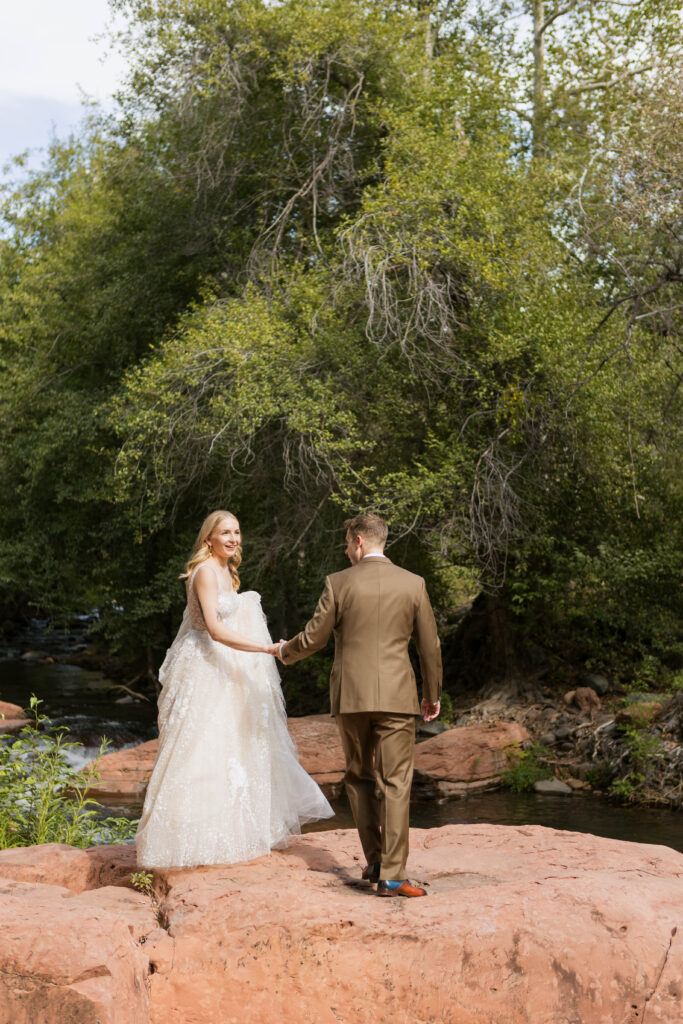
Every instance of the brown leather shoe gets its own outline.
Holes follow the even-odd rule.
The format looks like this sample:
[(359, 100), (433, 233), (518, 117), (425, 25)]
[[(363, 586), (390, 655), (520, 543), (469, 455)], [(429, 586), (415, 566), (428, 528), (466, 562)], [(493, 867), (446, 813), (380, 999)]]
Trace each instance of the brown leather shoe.
[(407, 897), (419, 897), (427, 895), (426, 889), (413, 885), (408, 879), (405, 879), (398, 888), (389, 888), (384, 880), (379, 881), (377, 887), (377, 896), (388, 897), (400, 896)]
[(362, 880), (367, 881), (373, 884), (379, 881), (380, 862), (374, 862), (366, 865), (362, 872)]

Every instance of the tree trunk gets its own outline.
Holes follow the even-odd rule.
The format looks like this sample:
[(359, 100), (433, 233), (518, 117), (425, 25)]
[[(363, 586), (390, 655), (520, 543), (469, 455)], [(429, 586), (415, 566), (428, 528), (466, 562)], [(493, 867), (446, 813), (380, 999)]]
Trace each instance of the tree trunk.
[(464, 617), (451, 642), (447, 644), (445, 652), (447, 684), (451, 673), (464, 689), (477, 689), (482, 697), (481, 707), (492, 716), (512, 704), (536, 699), (538, 689), (538, 675), (532, 666), (527, 664), (513, 620), (508, 609), (506, 593), (497, 594), (480, 594)]
[(534, 63), (532, 129), (533, 134), (532, 147), (532, 154), (535, 160), (541, 158), (545, 155), (544, 125), (545, 119), (545, 68), (544, 37), (545, 21), (544, 0), (533, 0), (533, 59)]
[(424, 21), (425, 33), (425, 55), (427, 59), (423, 73), (424, 84), (428, 86), (431, 76), (431, 62), (434, 56), (434, 31), (432, 23), (432, 18), (433, 0), (418, 0), (418, 9), (420, 18)]

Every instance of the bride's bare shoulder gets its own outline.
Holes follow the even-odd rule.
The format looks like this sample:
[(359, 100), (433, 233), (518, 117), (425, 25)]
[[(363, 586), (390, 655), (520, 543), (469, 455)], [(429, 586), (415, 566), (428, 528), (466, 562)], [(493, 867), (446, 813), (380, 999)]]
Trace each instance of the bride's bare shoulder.
[(189, 577), (188, 582), (196, 583), (213, 585), (217, 583), (216, 573), (209, 563), (203, 563), (195, 569), (191, 576)]

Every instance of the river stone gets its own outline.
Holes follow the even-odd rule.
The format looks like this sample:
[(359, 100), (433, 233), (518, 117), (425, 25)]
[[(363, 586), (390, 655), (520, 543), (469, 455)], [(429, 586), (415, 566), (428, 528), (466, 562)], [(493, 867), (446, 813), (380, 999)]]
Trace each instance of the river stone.
[(558, 779), (542, 780), (537, 781), (532, 785), (535, 791), (542, 794), (567, 795), (572, 795), (573, 790), (570, 786)]
[(426, 722), (420, 718), (416, 724), (416, 730), (419, 735), (426, 736), (435, 736), (440, 734), (449, 730), (449, 726), (444, 722), (437, 720)]
[(590, 787), (586, 781), (580, 778), (572, 777), (568, 777), (566, 780), (566, 784), (573, 790), (580, 790), (589, 789)]
[(570, 737), (574, 731), (574, 727), (566, 724), (556, 726), (555, 731), (556, 739), (561, 740), (566, 739)]
[(59, 843), (49, 843), (35, 846), (12, 848), (0, 851), (0, 877), (16, 881), (60, 886), (76, 893), (111, 886), (130, 887), (131, 874), (136, 871), (136, 852), (133, 845), (104, 845), (90, 848), (86, 850)]
[(149, 961), (145, 948), (145, 939), (158, 925), (149, 898), (125, 888), (106, 887), (77, 894), (66, 888), (50, 884), (32, 884), (2, 878), (2, 926), (0, 942), (0, 1021), (9, 1024), (150, 1024), (150, 1005), (148, 989)]
[(504, 773), (509, 767), (509, 751), (516, 745), (522, 744), (529, 739), (529, 734), (525, 727), (515, 722), (489, 722), (450, 729), (421, 743), (416, 747), (414, 762), (415, 768), (414, 777), (416, 788), (424, 794), (433, 791), (444, 793), (443, 783), (448, 783), (444, 790), (449, 794), (493, 787), (500, 784)]
[(31, 662), (53, 662), (54, 660), (45, 651), (33, 650), (29, 650), (22, 653), (20, 660)]
[(25, 719), (26, 717), (23, 709), (19, 706), (10, 702), (0, 701), (0, 718), (7, 720)]
[(592, 715), (594, 711), (600, 710), (601, 702), (599, 697), (593, 688), (585, 686), (566, 692), (563, 699), (566, 706), (578, 708), (582, 713), (588, 713)]
[(609, 691), (610, 687), (609, 681), (603, 676), (599, 674), (587, 674), (583, 681), (585, 686), (590, 687), (600, 696), (604, 696)]
[(541, 735), (539, 739), (540, 744), (544, 746), (550, 746), (554, 745), (557, 741), (557, 736), (552, 732), (546, 732)]
[(8, 702), (0, 701), (0, 735), (14, 734), (20, 731), (25, 725), (29, 724), (32, 720), (27, 718), (23, 710), (20, 706)]

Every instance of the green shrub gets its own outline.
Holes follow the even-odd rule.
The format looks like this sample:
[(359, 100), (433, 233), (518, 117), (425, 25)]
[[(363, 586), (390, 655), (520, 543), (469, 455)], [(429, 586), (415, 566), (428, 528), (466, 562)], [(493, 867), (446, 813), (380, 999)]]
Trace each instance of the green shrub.
[(441, 706), (439, 719), (447, 724), (454, 724), (457, 714), (454, 708), (451, 696), (448, 692), (443, 691), (441, 697)]
[(98, 761), (108, 748), (108, 741), (103, 739), (96, 759), (82, 772), (68, 764), (67, 751), (82, 745), (64, 740), (69, 728), (53, 729), (48, 717), (39, 713), (40, 700), (33, 695), (29, 703), (34, 720), (23, 728), (16, 739), (0, 743), (0, 849), (55, 842), (64, 843), (83, 848), (104, 843), (124, 843), (132, 840), (137, 823), (126, 818), (100, 817), (99, 803), (86, 795), (89, 789), (99, 779)]
[(599, 790), (610, 788), (614, 778), (614, 769), (607, 758), (596, 762), (586, 771), (585, 781), (589, 784), (592, 789)]
[(609, 791), (611, 795), (627, 801), (635, 801), (647, 783), (649, 778), (665, 760), (661, 741), (658, 736), (640, 729), (635, 725), (629, 724), (622, 728), (623, 737), (629, 747), (628, 762), (630, 770), (624, 775), (613, 782)]
[(545, 765), (541, 763), (541, 759), (550, 755), (550, 751), (545, 747), (539, 744), (534, 744), (528, 749), (522, 749), (519, 745), (515, 745), (508, 753), (508, 760), (511, 766), (503, 775), (503, 781), (505, 786), (514, 792), (518, 793), (531, 789), (534, 782), (554, 777), (552, 771)]

